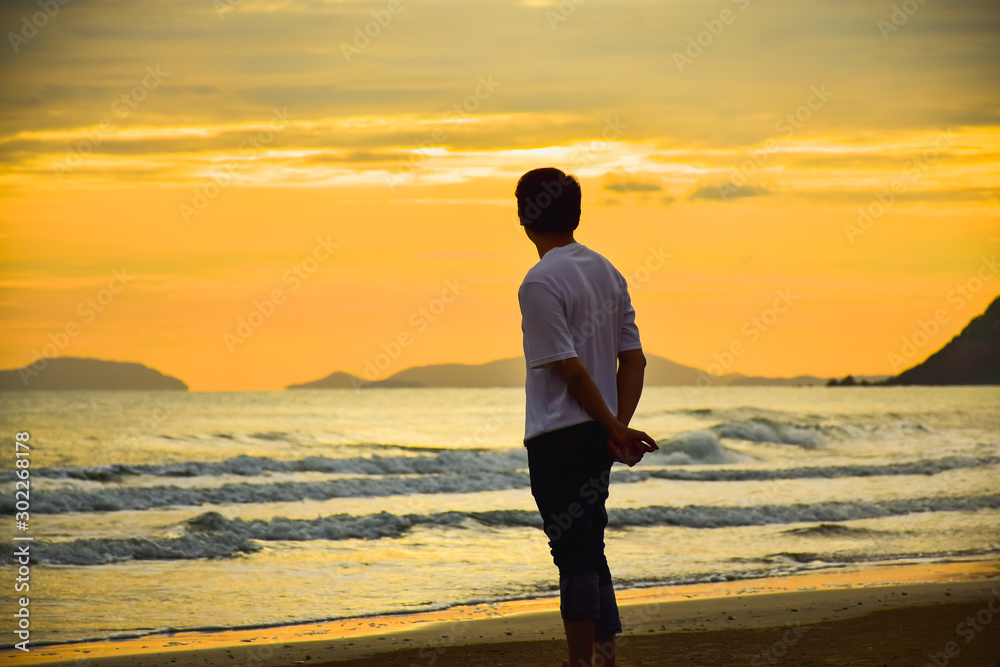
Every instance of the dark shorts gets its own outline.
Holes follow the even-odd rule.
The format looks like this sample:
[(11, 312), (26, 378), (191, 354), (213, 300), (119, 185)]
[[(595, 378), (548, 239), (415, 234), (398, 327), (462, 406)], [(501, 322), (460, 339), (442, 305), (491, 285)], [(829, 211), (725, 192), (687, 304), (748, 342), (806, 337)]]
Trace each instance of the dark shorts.
[(609, 567), (604, 554), (604, 532), (608, 519), (605, 504), (608, 497), (609, 478), (612, 461), (606, 446), (607, 434), (597, 422), (590, 421), (542, 434), (525, 441), (528, 456), (531, 490), (540, 513), (553, 558), (560, 575), (561, 609), (563, 618), (572, 620), (598, 619), (598, 634), (609, 634), (621, 631)]

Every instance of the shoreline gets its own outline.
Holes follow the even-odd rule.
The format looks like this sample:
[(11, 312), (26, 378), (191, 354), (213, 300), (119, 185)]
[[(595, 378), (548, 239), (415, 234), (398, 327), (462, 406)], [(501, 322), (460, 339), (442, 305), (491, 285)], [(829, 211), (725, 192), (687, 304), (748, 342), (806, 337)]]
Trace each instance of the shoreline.
[[(443, 610), (237, 630), (172, 632), (126, 639), (38, 646), (27, 653), (11, 649), (0, 651), (0, 665), (70, 664), (115, 667), (134, 664), (155, 667), (187, 664), (281, 666), (297, 664), (343, 664), (395, 652), (415, 653), (409, 664), (424, 665), (439, 664), (459, 647), (498, 647), (525, 643), (536, 648), (549, 643), (558, 651), (563, 638), (556, 597), (447, 608)], [(856, 566), (763, 579), (617, 590), (624, 628), (623, 647), (634, 637), (675, 633), (722, 633), (845, 621), (876, 613), (955, 604), (982, 605), (995, 594), (1000, 609), (1000, 560), (953, 561)], [(991, 630), (1000, 640), (1000, 617)]]

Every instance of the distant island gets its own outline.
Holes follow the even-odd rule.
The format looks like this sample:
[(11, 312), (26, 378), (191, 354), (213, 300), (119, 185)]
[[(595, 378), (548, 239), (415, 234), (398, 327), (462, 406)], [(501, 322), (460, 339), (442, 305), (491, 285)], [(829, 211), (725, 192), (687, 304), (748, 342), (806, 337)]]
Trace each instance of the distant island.
[[(998, 296), (983, 314), (973, 319), (959, 334), (923, 362), (894, 376), (847, 376), (840, 380), (804, 375), (788, 378), (772, 378), (731, 373), (714, 376), (708, 372), (648, 353), (644, 384), (649, 387), (810, 386), (979, 385), (1000, 385), (1000, 300)], [(185, 382), (139, 363), (72, 357), (41, 358), (21, 368), (0, 370), (0, 391), (65, 390), (189, 390)], [(286, 386), (288, 390), (385, 388), (458, 388), (523, 387), (526, 378), (523, 358), (516, 357), (479, 364), (446, 363), (407, 368), (381, 380), (372, 381), (344, 372), (334, 372), (320, 379)]]
[(848, 375), (839, 380), (835, 378), (828, 381), (825, 386), (832, 387), (872, 386), (884, 385), (890, 376), (860, 376), (856, 377), (852, 375)]
[(925, 361), (887, 380), (886, 385), (1000, 385), (1000, 297), (994, 300), (983, 314), (975, 318), (955, 337)]
[(914, 385), (937, 386), (960, 385), (1000, 385), (1000, 296), (991, 303), (983, 314), (974, 318), (964, 329), (941, 349), (919, 364), (885, 380), (872, 382), (849, 375), (840, 380), (832, 379), (826, 385), (832, 387), (865, 386), (899, 386)]
[(173, 390), (188, 391), (188, 386), (182, 381), (139, 363), (110, 361), (89, 358), (69, 357), (41, 358), (31, 364), (20, 368), (0, 371), (0, 391), (60, 390)]
[[(305, 383), (289, 385), (286, 389), (379, 388), (419, 388), (423, 387), (452, 388), (524, 387), (526, 370), (523, 358), (516, 357), (476, 365), (452, 363), (413, 367), (398, 372), (383, 380), (371, 381), (343, 372), (335, 372), (321, 379)], [(696, 368), (680, 364), (660, 356), (648, 354), (645, 381), (645, 386), (691, 386), (708, 381), (711, 386), (822, 386), (828, 379), (811, 376), (800, 376), (792, 378), (774, 378), (747, 376), (734, 373), (713, 377)]]
[[(684, 386), (829, 386), (834, 387), (902, 385), (979, 385), (1000, 384), (1000, 298), (998, 296), (981, 316), (974, 318), (964, 330), (943, 348), (922, 363), (895, 376), (847, 376), (840, 380), (804, 375), (791, 378), (770, 378), (733, 373), (713, 376), (705, 371), (678, 363), (657, 355), (647, 354), (645, 385), (649, 387)], [(525, 371), (523, 358), (517, 357), (477, 365), (457, 364), (436, 364), (405, 369), (383, 380), (371, 381), (343, 372), (336, 372), (314, 381), (290, 385), (286, 389), (437, 387), (524, 387)]]

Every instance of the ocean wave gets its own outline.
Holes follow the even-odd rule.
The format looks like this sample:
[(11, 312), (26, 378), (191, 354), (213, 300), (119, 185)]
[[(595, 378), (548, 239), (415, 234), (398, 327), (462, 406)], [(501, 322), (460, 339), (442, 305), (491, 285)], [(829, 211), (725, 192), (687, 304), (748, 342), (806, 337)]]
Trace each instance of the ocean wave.
[[(125, 487), (91, 489), (63, 489), (34, 492), (32, 499), (32, 511), (39, 514), (57, 514), (79, 512), (105, 512), (214, 504), (242, 504), (328, 500), (334, 498), (379, 497), (420, 494), (447, 494), (524, 489), (530, 486), (528, 473), (519, 471), (481, 472), (470, 471), (459, 473), (416, 475), (389, 475), (381, 477), (341, 479), (313, 482), (235, 483), (214, 487), (181, 488), (177, 486)], [(999, 457), (948, 457), (940, 459), (881, 465), (812, 466), (786, 469), (734, 469), (728, 468), (693, 470), (671, 469), (615, 469), (612, 474), (613, 484), (636, 483), (654, 479), (701, 482), (734, 482), (794, 479), (924, 475), (933, 475), (952, 470), (976, 468), (1000, 463)], [(727, 456), (728, 450), (720, 452), (695, 441), (687, 451), (675, 450), (664, 455), (652, 454), (644, 461), (652, 466), (666, 462), (671, 464), (714, 463), (712, 456)], [(15, 510), (13, 496), (0, 496), (0, 514), (13, 514)]]
[(752, 458), (733, 451), (723, 446), (715, 432), (704, 430), (698, 430), (679, 434), (660, 444), (660, 449), (650, 454), (644, 460), (655, 465), (688, 465), (697, 463), (710, 464), (723, 464), (747, 462)]
[(876, 554), (854, 551), (838, 551), (830, 553), (804, 552), (781, 552), (769, 555), (756, 559), (749, 559), (743, 562), (759, 562), (773, 564), (793, 563), (800, 564), (841, 564), (864, 563), (918, 559), (924, 559), (932, 556), (936, 558), (964, 558), (996, 553), (996, 548), (971, 548), (969, 549), (944, 551), (931, 554), (923, 552), (913, 552), (882, 554)]
[(1000, 494), (986, 496), (917, 498), (872, 502), (848, 502), (834, 501), (810, 504), (766, 505), (743, 507), (696, 506), (672, 507), (655, 506), (642, 508), (610, 510), (608, 526), (614, 528), (622, 527), (669, 525), (697, 528), (710, 528), (757, 525), (808, 523), (826, 523), (904, 515), (914, 513), (968, 511), (1000, 508)]
[(838, 524), (823, 523), (813, 526), (790, 529), (781, 532), (785, 534), (809, 537), (833, 537), (837, 538), (852, 537), (864, 537), (882, 534), (886, 532), (872, 529), (851, 527)]
[[(128, 561), (161, 560), (189, 560), (230, 557), (243, 553), (251, 553), (262, 550), (262, 546), (246, 537), (230, 532), (213, 533), (194, 533), (172, 538), (128, 538), (124, 539), (98, 538), (56, 542), (34, 541), (28, 546), (30, 562), (35, 563), (74, 565), (98, 565)], [(6, 565), (15, 563), (13, 553), (23, 542), (5, 548), (5, 553), (0, 559), (0, 563)]]
[(277, 431), (269, 431), (265, 432), (256, 432), (248, 434), (250, 438), (269, 441), (291, 441), (289, 433)]
[[(477, 525), (496, 528), (513, 527), (541, 528), (543, 522), (537, 512), (521, 510), (496, 510), (480, 512), (451, 511), (429, 514), (398, 515), (387, 512), (359, 516), (339, 514), (309, 520), (278, 517), (267, 520), (229, 519), (217, 512), (208, 512), (185, 521), (186, 534), (180, 537), (157, 539), (88, 539), (54, 543), (37, 541), (30, 545), (30, 560), (35, 563), (94, 565), (124, 560), (196, 559), (248, 553), (256, 550), (249, 541), (297, 541), (357, 539), (374, 540), (399, 537), (418, 526), (471, 528)], [(835, 524), (841, 522), (931, 512), (952, 512), (1000, 509), (1000, 494), (970, 497), (933, 497), (875, 502), (838, 502), (740, 507), (695, 506), (673, 507), (659, 506), (609, 510), (609, 529), (662, 526), (677, 526), (697, 529), (803, 523)], [(4, 545), (0, 562), (13, 563), (14, 544)]]
[[(528, 474), (517, 472), (483, 473), (470, 472), (459, 474), (342, 479), (317, 482), (287, 482), (268, 484), (237, 483), (207, 488), (183, 488), (175, 486), (103, 488), (98, 490), (64, 489), (37, 493), (32, 496), (31, 512), (39, 514), (57, 514), (75, 512), (105, 512), (177, 506), (197, 506), (207, 504), (236, 504), (290, 502), (306, 500), (325, 500), (341, 497), (378, 497), (417, 494), (452, 494), (525, 488), (529, 486)], [(12, 497), (2, 497), (0, 501), (0, 513), (14, 514), (14, 501)]]
[[(458, 472), (501, 472), (527, 469), (527, 457), (523, 447), (500, 450), (466, 449), (461, 450), (423, 447), (397, 447), (393, 449), (414, 449), (414, 455), (389, 456), (379, 455), (339, 458), (316, 456), (290, 461), (257, 456), (242, 455), (216, 462), (188, 461), (158, 465), (152, 464), (115, 464), (91, 467), (39, 468), (32, 470), (32, 477), (69, 479), (100, 482), (116, 482), (127, 476), (183, 477), (221, 476), (226, 475), (250, 477), (276, 473), (308, 472), (383, 475), (408, 474), (442, 474)], [(864, 426), (822, 423), (810, 424), (762, 416), (747, 419), (724, 422), (706, 429), (681, 432), (660, 443), (661, 450), (649, 458), (661, 465), (720, 464), (747, 462), (753, 459), (725, 447), (720, 439), (793, 445), (808, 449), (818, 448), (831, 439), (848, 441), (898, 438), (932, 431), (918, 421), (901, 419), (885, 424)], [(288, 435), (281, 432), (254, 433), (253, 437), (276, 439)], [(14, 471), (1, 471), (0, 481), (16, 480)], [(747, 409), (737, 414), (761, 412)]]
[(672, 410), (667, 412), (696, 417), (702, 419), (724, 422), (731, 421), (741, 421), (753, 419), (763, 419), (778, 420), (794, 418), (798, 413), (747, 406), (730, 408), (688, 408)]
[[(94, 467), (32, 469), (32, 477), (76, 479), (92, 481), (114, 481), (127, 476), (189, 477), (231, 475), (240, 476), (259, 476), (274, 472), (284, 473), (311, 472), (384, 475), (389, 474), (428, 474), (451, 473), (456, 471), (497, 472), (527, 468), (527, 457), (523, 448), (496, 451), (474, 450), (440, 450), (434, 455), (389, 457), (377, 455), (368, 457), (334, 458), (316, 456), (294, 461), (286, 461), (263, 457), (243, 455), (217, 462), (190, 461), (161, 465), (136, 465), (116, 464)], [(6, 482), (14, 479), (13, 472), (6, 472), (0, 478)]]
[[(838, 416), (832, 423), (830, 418), (817, 415), (806, 415), (747, 407), (743, 408), (719, 409), (705, 408), (674, 411), (678, 413), (718, 422), (707, 428), (721, 437), (755, 442), (793, 445), (808, 449), (815, 449), (830, 440), (847, 441), (895, 440), (935, 433), (935, 431), (918, 420), (896, 414), (881, 415), (882, 421), (870, 423), (861, 416)], [(888, 416), (892, 421), (883, 421)]]
[(807, 449), (814, 449), (820, 446), (826, 438), (826, 433), (832, 427), (820, 425), (803, 425), (792, 423), (776, 421), (764, 418), (757, 418), (744, 421), (724, 423), (711, 428), (719, 437), (763, 443), (785, 444), (798, 446)]
[(707, 429), (682, 432), (660, 443), (660, 450), (650, 455), (650, 459), (666, 465), (685, 465), (693, 463), (734, 463), (748, 461), (752, 458), (723, 446), (721, 440), (726, 439), (797, 446), (809, 450), (817, 449), (831, 440), (847, 442), (853, 441), (898, 440), (908, 436), (933, 433), (932, 429), (914, 420), (896, 420), (890, 423), (867, 426), (859, 426), (847, 424), (808, 424), (773, 420), (766, 418), (756, 418), (748, 420), (718, 424)]
[(930, 552), (871, 553), (853, 552), (836, 552), (829, 554), (805, 553), (794, 553), (790, 552), (774, 554), (760, 558), (745, 558), (735, 557), (727, 560), (751, 565), (758, 564), (764, 567), (753, 567), (739, 571), (703, 573), (681, 578), (673, 577), (616, 578), (616, 584), (626, 588), (642, 588), (654, 586), (742, 581), (763, 578), (781, 577), (803, 572), (826, 570), (852, 563), (879, 563), (934, 559), (965, 558), (997, 554), (996, 548), (974, 548), (970, 549)]
[[(634, 473), (656, 478), (683, 481), (759, 481), (793, 479), (893, 476), (918, 475), (928, 476), (959, 469), (971, 469), (1000, 464), (1000, 457), (985, 457), (951, 456), (942, 458), (878, 465), (872, 464), (829, 466), (807, 466), (784, 469), (746, 469), (664, 470), (635, 471)], [(647, 460), (655, 463), (655, 457)]]

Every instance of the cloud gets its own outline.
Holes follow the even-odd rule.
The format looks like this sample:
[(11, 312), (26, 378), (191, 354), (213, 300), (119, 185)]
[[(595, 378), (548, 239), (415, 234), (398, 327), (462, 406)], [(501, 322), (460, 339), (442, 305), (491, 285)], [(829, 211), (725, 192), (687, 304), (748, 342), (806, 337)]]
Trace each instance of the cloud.
[(691, 193), (689, 200), (719, 201), (723, 202), (741, 198), (765, 196), (772, 195), (772, 191), (764, 187), (747, 185), (741, 186), (736, 186), (728, 182), (721, 182), (716, 184), (701, 186)]
[[(781, 195), (815, 203), (827, 203), (835, 205), (853, 205), (880, 201), (878, 197), (898, 203), (951, 202), (988, 203), (1000, 201), (1000, 187), (981, 187), (905, 190), (893, 193), (889, 185), (873, 189), (855, 190), (836, 189), (820, 190), (782, 190)], [(730, 183), (723, 182), (697, 188), (688, 198), (693, 201), (697, 200), (725, 202), (743, 198), (772, 196), (780, 194), (763, 186), (735, 186)]]
[[(972, 148), (959, 143), (936, 157), (926, 187), (942, 188), (958, 178), (963, 186), (991, 187), (996, 181), (1000, 92), (984, 83), (1000, 74), (994, 43), (1000, 20), (995, 0), (926, 4), (887, 44), (875, 25), (889, 11), (875, 11), (868, 0), (802, 1), (793, 5), (754, 3), (684, 71), (652, 66), (702, 32), (708, 15), (700, 2), (654, 3), (642, 0), (583, 5), (555, 32), (544, 15), (555, 0), (407, 3), (350, 63), (340, 51), (372, 17), (372, 3), (352, 0), (242, 0), (221, 18), (211, 5), (175, 0), (145, 2), (73, 0), (87, 4), (87, 11), (61, 10), (19, 54), (0, 52), (0, 79), (18, 94), (0, 101), (0, 163), (27, 185), (84, 141), (85, 165), (106, 174), (177, 174), (181, 181), (231, 161), (242, 143), (279, 108), (287, 108), (293, 119), (256, 159), (286, 163), (276, 182), (303, 182), (298, 168), (329, 167), (336, 178), (379, 180), (366, 171), (404, 166), (408, 184), (429, 169), (454, 181), (523, 167), (539, 151), (585, 178), (600, 177), (602, 195), (627, 203), (695, 190), (690, 199), (723, 201), (769, 194), (766, 189), (697, 187), (705, 182), (722, 181), (768, 139), (778, 140), (754, 180), (781, 170), (782, 194), (832, 189), (858, 190), (892, 177), (921, 155), (927, 142), (902, 143), (953, 126), (963, 139), (976, 134)], [(171, 74), (124, 118), (112, 115), (115, 102), (137, 88), (152, 65)], [(0, 5), (0, 24), (16, 29), (34, 0)], [(832, 99), (788, 126), (786, 118), (805, 108), (813, 87), (826, 85)], [(550, 58), (553, 45), (558, 47), (560, 75), (536, 65)], [(499, 82), (495, 92), (476, 98), (483, 76)], [(106, 117), (115, 126), (88, 144)], [(607, 137), (608, 120), (620, 118), (621, 132)], [(449, 116), (458, 104), (469, 111), (459, 122)], [(428, 146), (448, 153), (418, 153)]]
[(837, 204), (861, 204), (879, 201), (878, 197), (895, 202), (921, 203), (926, 202), (959, 202), (986, 203), (1000, 201), (1000, 187), (966, 187), (938, 189), (907, 190), (907, 183), (900, 182), (904, 189), (900, 192), (892, 192), (890, 185), (868, 190), (843, 190), (801, 191), (790, 194), (816, 202), (829, 202)]
[[(599, 127), (603, 113), (628, 111), (628, 139), (660, 138), (739, 143), (775, 135), (774, 122), (806, 102), (810, 85), (827, 82), (835, 97), (803, 127), (803, 132), (940, 127), (949, 124), (997, 124), (997, 92), (983, 82), (997, 79), (994, 38), (1000, 17), (994, 0), (926, 4), (887, 45), (875, 23), (884, 14), (865, 0), (844, 0), (833, 5), (816, 0), (787, 4), (755, 3), (687, 70), (653, 69), (666, 54), (681, 50), (711, 16), (700, 2), (656, 3), (636, 0), (581, 6), (561, 29), (553, 33), (545, 16), (550, 0), (408, 3), (349, 64), (341, 53), (341, 43), (353, 43), (358, 28), (372, 21), (372, 3), (307, 0), (243, 0), (221, 19), (211, 4), (176, 0), (135, 3), (89, 2), (86, 11), (62, 10), (19, 55), (0, 53), (0, 77), (18, 96), (0, 103), (0, 127), (12, 132), (103, 116), (112, 100), (137, 84), (146, 65), (162, 64), (173, 76), (135, 115), (229, 122), (264, 113), (272, 106), (287, 106), (305, 119), (365, 114), (441, 114), (474, 92), (479, 76), (494, 73), (504, 84), (479, 112), (582, 113)], [(3, 3), (0, 24), (16, 30), (29, 3)], [(548, 61), (555, 43), (564, 67), (558, 78), (536, 64)], [(555, 142), (579, 138), (573, 129), (549, 126)]]
[(663, 190), (659, 184), (637, 181), (624, 181), (605, 185), (604, 189), (609, 191), (623, 194), (626, 193), (642, 193), (659, 192)]
[(410, 157), (410, 153), (400, 152), (354, 151), (349, 153), (342, 151), (320, 151), (305, 155), (301, 158), (301, 162), (306, 165), (320, 165), (332, 163), (374, 163), (397, 162), (405, 160)]

